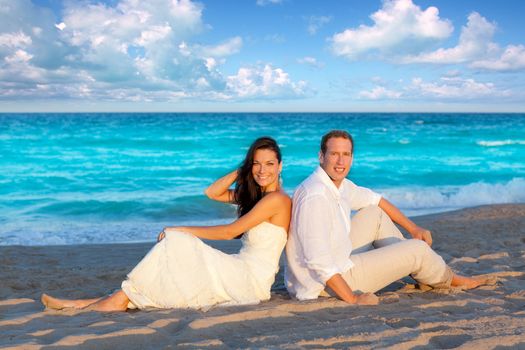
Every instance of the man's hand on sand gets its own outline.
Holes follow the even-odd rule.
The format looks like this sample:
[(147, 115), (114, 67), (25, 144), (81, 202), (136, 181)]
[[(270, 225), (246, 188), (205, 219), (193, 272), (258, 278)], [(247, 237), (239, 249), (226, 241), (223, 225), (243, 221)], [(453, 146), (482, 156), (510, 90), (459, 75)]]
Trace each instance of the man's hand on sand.
[(366, 294), (361, 294), (357, 296), (356, 305), (376, 305), (379, 303), (379, 299), (375, 294), (371, 293), (364, 293)]
[(432, 238), (431, 231), (428, 230), (418, 226), (415, 226), (417, 227), (410, 232), (411, 236), (415, 239), (423, 240), (424, 241), (430, 246), (432, 245)]

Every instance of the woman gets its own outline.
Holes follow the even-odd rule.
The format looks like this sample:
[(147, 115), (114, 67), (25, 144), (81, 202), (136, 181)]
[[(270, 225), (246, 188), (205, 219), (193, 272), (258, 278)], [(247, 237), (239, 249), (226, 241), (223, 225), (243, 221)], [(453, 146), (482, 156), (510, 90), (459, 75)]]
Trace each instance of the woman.
[[(74, 300), (59, 299), (43, 294), (41, 300), (46, 307), (55, 309), (72, 308), (100, 311), (124, 311), (130, 308), (198, 308), (216, 305), (253, 304), (270, 299), (270, 289), (278, 269), (279, 258), (286, 242), (291, 212), (291, 201), (280, 185), (280, 175), (282, 168), (281, 153), (276, 141), (268, 137), (263, 137), (256, 140), (250, 147), (243, 162), (239, 168), (214, 182), (205, 192), (208, 197), (217, 201), (237, 204), (239, 218), (231, 224), (205, 227), (167, 227), (159, 235), (158, 242), (135, 268), (131, 271), (119, 290), (111, 295), (103, 298)], [(242, 250), (236, 255), (228, 255), (205, 244), (201, 239), (227, 240), (235, 238), (242, 234)], [(228, 189), (235, 181), (235, 190)]]

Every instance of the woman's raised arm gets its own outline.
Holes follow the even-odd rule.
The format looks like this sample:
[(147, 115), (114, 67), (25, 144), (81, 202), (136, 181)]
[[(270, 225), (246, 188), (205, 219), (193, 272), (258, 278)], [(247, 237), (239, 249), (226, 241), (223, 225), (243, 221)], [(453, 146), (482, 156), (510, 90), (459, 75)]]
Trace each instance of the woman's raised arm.
[(229, 189), (232, 184), (236, 181), (238, 173), (237, 169), (220, 178), (210, 185), (205, 191), (206, 196), (211, 199), (216, 201), (230, 203), (234, 203), (233, 190)]

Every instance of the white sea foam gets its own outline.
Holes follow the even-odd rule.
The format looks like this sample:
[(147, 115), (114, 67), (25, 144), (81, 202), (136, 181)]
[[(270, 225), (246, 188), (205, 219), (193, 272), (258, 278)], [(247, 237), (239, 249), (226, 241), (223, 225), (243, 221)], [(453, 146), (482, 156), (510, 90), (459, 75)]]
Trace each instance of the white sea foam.
[(479, 145), (485, 147), (494, 147), (510, 145), (525, 145), (525, 140), (514, 140), (508, 139), (506, 140), (485, 141), (484, 140), (476, 142)]
[(490, 184), (482, 182), (473, 183), (463, 186), (423, 187), (393, 188), (384, 189), (378, 191), (383, 195), (410, 215), (414, 215), (445, 211), (468, 207), (491, 204), (508, 203), (525, 203), (525, 178), (515, 178), (505, 183)]
[(4, 233), (0, 241), (0, 245), (24, 245), (28, 246), (57, 245), (89, 244), (112, 243), (123, 243), (154, 242), (158, 234), (164, 227), (176, 225), (186, 226), (203, 225), (219, 225), (231, 222), (231, 220), (221, 219), (214, 220), (196, 220), (175, 222), (150, 222), (140, 221), (128, 222), (124, 221), (120, 222), (107, 222), (103, 223), (72, 221), (52, 221), (42, 222), (43, 225), (37, 225), (33, 222), (12, 222), (2, 227), (8, 234)]

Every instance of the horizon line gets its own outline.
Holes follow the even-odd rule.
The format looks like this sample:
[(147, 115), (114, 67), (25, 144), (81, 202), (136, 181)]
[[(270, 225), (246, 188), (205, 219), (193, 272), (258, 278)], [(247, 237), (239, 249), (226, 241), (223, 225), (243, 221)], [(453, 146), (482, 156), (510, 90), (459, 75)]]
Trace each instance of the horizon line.
[(297, 114), (301, 113), (310, 114), (316, 114), (329, 113), (338, 114), (351, 113), (374, 114), (397, 114), (401, 113), (412, 114), (525, 114), (525, 111), (460, 111), (329, 111), (331, 110), (323, 111), (208, 111), (151, 111), (111, 111), (44, 111), (40, 112), (32, 111), (0, 111), (0, 114), (73, 114), (100, 114), (104, 113), (113, 114), (273, 114)]

